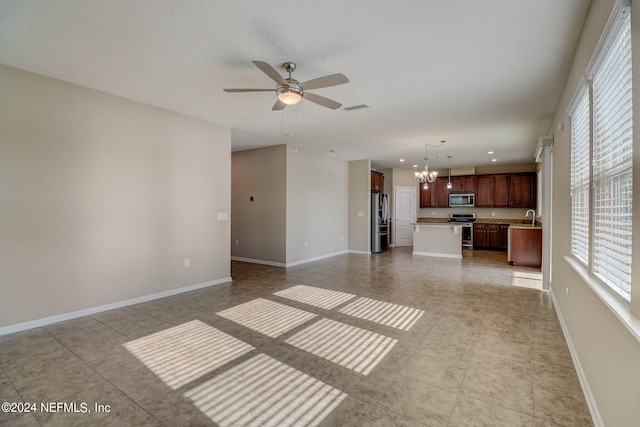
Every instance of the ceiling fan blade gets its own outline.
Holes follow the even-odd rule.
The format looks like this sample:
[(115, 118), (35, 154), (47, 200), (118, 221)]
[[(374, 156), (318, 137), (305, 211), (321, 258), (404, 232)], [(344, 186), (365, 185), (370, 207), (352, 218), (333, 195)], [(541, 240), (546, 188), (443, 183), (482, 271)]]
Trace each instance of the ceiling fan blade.
[(349, 82), (348, 78), (340, 73), (338, 73), (314, 79), (301, 83), (300, 85), (304, 90), (308, 90), (329, 87), (344, 84)]
[(283, 110), (287, 105), (279, 100), (278, 99), (274, 105), (273, 104), (272, 110), (274, 111)]
[(238, 92), (254, 92), (271, 91), (275, 91), (275, 89), (223, 89), (224, 92), (231, 92), (229, 93)]
[(280, 73), (276, 70), (269, 64), (265, 62), (261, 61), (254, 60), (253, 63), (262, 71), (266, 74), (272, 79), (276, 82), (282, 85), (287, 86), (289, 84)]
[(304, 98), (310, 101), (325, 107), (332, 109), (336, 109), (341, 108), (342, 104), (330, 99), (316, 94), (305, 92), (304, 94)]

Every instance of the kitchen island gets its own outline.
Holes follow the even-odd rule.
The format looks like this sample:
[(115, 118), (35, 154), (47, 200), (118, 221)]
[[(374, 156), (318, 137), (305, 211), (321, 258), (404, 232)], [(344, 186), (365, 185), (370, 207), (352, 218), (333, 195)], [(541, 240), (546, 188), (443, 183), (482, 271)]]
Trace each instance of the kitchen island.
[(412, 223), (413, 229), (413, 255), (462, 259), (462, 226), (446, 222), (419, 222), (417, 223)]

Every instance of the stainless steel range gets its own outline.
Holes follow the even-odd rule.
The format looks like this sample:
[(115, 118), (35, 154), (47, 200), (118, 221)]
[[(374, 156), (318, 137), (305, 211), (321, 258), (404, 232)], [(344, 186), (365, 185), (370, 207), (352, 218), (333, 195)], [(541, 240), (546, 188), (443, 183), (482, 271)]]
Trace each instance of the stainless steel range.
[(473, 249), (473, 223), (476, 217), (474, 213), (467, 213), (461, 214), (451, 213), (449, 222), (453, 222), (458, 223), (462, 226), (462, 244), (463, 248)]

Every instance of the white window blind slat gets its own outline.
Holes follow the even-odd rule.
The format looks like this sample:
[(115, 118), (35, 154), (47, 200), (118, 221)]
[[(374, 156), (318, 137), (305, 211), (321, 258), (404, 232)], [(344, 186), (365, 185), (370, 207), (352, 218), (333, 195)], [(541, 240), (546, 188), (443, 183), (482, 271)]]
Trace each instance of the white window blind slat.
[(589, 157), (590, 135), (590, 106), (588, 89), (585, 85), (580, 94), (574, 110), (571, 115), (571, 237), (571, 250), (573, 255), (586, 265), (589, 257), (589, 190), (590, 178)]
[[(612, 35), (608, 49), (604, 51), (593, 74), (592, 86), (593, 96), (593, 118), (592, 183), (593, 193), (591, 247), (593, 252), (591, 270), (597, 277), (628, 301), (630, 300), (632, 221), (632, 143), (633, 133), (631, 55), (631, 26), (629, 10), (625, 9), (616, 33)], [(577, 241), (585, 237), (581, 234)]]

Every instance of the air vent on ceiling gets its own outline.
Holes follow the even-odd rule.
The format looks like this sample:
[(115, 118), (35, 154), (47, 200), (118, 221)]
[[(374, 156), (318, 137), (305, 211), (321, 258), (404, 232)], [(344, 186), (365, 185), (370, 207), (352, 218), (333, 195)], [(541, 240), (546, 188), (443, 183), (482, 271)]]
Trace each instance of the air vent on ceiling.
[(362, 104), (358, 105), (347, 107), (344, 108), (345, 111), (352, 111), (356, 110), (369, 108), (369, 106), (365, 104)]

